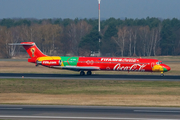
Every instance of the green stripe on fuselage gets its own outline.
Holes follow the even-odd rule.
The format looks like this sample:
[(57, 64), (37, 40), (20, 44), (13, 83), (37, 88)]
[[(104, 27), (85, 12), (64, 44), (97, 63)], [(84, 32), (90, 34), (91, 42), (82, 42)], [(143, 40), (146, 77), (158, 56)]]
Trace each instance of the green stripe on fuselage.
[(61, 57), (61, 62), (63, 62), (63, 65), (66, 66), (77, 66), (77, 62), (78, 64), (79, 57), (74, 57), (62, 56), (63, 57), (59, 56)]
[(169, 71), (165, 68), (163, 68), (163, 71), (165, 72)]

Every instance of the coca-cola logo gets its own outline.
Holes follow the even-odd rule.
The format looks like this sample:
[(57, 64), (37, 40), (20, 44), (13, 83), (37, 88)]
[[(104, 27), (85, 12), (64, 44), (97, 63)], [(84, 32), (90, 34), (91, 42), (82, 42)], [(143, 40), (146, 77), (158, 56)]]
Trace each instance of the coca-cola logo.
[(113, 69), (115, 71), (145, 71), (145, 69), (142, 69), (147, 65), (141, 64), (135, 64), (127, 66), (124, 66), (119, 63), (115, 65)]

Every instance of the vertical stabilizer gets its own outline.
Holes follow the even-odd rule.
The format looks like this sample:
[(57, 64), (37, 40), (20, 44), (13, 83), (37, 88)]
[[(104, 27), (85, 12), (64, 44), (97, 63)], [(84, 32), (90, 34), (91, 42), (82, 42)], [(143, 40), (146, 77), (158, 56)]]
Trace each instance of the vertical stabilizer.
[(32, 59), (28, 59), (28, 62), (36, 62), (36, 59), (39, 57), (48, 56), (44, 54), (39, 50), (39, 49), (34, 42), (23, 42), (19, 43), (13, 43), (9, 45), (22, 45), (25, 49), (31, 58)]

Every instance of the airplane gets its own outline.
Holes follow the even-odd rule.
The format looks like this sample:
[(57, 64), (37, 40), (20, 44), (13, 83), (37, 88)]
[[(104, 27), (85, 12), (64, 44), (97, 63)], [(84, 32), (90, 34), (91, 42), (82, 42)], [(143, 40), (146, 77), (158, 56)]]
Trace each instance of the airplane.
[(85, 72), (83, 71), (87, 71), (87, 75), (91, 75), (92, 73), (92, 71), (104, 70), (105, 71), (126, 71), (131, 72), (129, 71), (144, 72), (161, 72), (161, 76), (164, 76), (164, 72), (170, 71), (171, 68), (165, 64), (162, 63), (162, 61), (156, 59), (136, 58), (129, 58), (109, 57), (80, 57), (60, 56), (50, 56), (46, 55), (43, 53), (41, 51), (36, 45), (34, 42), (23, 42), (19, 43), (12, 43), (8, 45), (22, 45), (25, 49), (29, 55), (30, 57), (28, 60), (28, 62), (33, 63), (37, 66), (41, 65), (46, 67), (58, 69), (62, 69), (75, 71), (79, 71), (80, 73), (80, 75), (85, 75)]

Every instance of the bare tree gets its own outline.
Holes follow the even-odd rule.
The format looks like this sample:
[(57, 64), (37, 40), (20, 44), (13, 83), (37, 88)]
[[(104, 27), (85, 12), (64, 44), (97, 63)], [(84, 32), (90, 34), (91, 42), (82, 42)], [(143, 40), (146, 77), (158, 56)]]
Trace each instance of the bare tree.
[(67, 34), (70, 41), (70, 46), (71, 52), (75, 55), (79, 54), (78, 53), (77, 48), (78, 50), (77, 42), (78, 44), (77, 35), (77, 28), (75, 24), (76, 23), (72, 23), (68, 26), (67, 27)]
[(133, 30), (132, 35), (134, 39), (133, 40), (133, 56), (136, 56), (136, 47), (137, 35), (138, 27), (134, 27)]
[(79, 43), (82, 37), (89, 33), (92, 27), (90, 27), (92, 26), (86, 23), (88, 22), (82, 21), (78, 22), (77, 24), (73, 23), (72, 23), (68, 26), (67, 26), (66, 30), (67, 34), (66, 32), (67, 37), (70, 41), (70, 48), (72, 53), (77, 56), (78, 54), (79, 56)]
[(129, 27), (128, 29), (129, 41), (129, 56), (132, 56), (131, 50), (132, 46), (132, 42), (133, 32), (132, 27)]
[(0, 26), (0, 48), (1, 52), (0, 53), (0, 57), (8, 57), (8, 43), (7, 45), (8, 41), (7, 42), (8, 39), (6, 34), (7, 32), (8, 31), (6, 27), (4, 27)]
[[(17, 43), (22, 42), (23, 37), (20, 35), (22, 35), (22, 31), (21, 26), (16, 26), (18, 27), (13, 27), (9, 29), (9, 33), (8, 31), (7, 34), (9, 37), (9, 42), (12, 43)], [(16, 48), (18, 46), (10, 46), (10, 52), (11, 50), (10, 55), (10, 56), (14, 56), (17, 51)]]
[(155, 57), (156, 55), (156, 49), (160, 40), (161, 40), (161, 34), (160, 36), (162, 27), (160, 24), (156, 29), (155, 27), (155, 35), (153, 49), (153, 53)]
[(53, 25), (52, 28), (52, 48), (51, 52), (52, 50), (54, 55), (56, 53), (54, 53), (58, 48), (60, 52), (61, 51), (63, 50), (61, 49), (63, 45), (62, 42), (62, 37), (63, 31), (61, 26), (57, 25)]
[(150, 56), (152, 52), (153, 45), (155, 36), (155, 31), (156, 30), (152, 29), (149, 34), (149, 38), (146, 45), (146, 52), (147, 56)]
[(113, 37), (113, 39), (120, 48), (121, 50), (121, 55), (123, 58), (124, 54), (125, 42), (125, 40), (126, 36), (128, 32), (127, 31), (127, 27), (122, 27), (124, 28), (119, 27), (118, 30), (118, 34), (117, 32), (118, 37), (116, 38)]
[[(149, 26), (141, 26), (139, 29), (139, 33), (141, 40), (140, 38), (142, 45), (142, 50), (143, 48), (142, 52), (143, 50), (143, 56), (146, 56), (146, 51), (148, 38), (149, 30)], [(139, 47), (140, 47), (140, 46), (139, 45)]]

